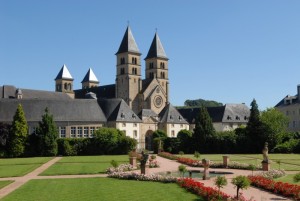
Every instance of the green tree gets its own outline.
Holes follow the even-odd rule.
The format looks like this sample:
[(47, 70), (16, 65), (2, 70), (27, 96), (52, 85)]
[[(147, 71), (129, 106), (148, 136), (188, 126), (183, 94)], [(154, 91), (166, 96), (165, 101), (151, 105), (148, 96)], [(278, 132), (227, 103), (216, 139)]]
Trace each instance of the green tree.
[(272, 149), (278, 144), (282, 143), (282, 142), (284, 135), (287, 131), (289, 120), (289, 118), (281, 112), (274, 108), (267, 108), (266, 110), (261, 113), (261, 120), (268, 128), (268, 133), (267, 139), (268, 137), (269, 148)]
[(239, 199), (239, 190), (242, 189), (247, 189), (250, 185), (251, 184), (249, 179), (245, 176), (235, 176), (237, 177), (233, 178), (231, 183), (236, 186), (237, 190), (237, 199)]
[(152, 145), (154, 151), (156, 152), (154, 153), (158, 153), (158, 149), (162, 149), (160, 148), (164, 147), (164, 142), (167, 138), (167, 134), (162, 130), (157, 130), (153, 132), (152, 136), (153, 140), (152, 142), (153, 144), (152, 143), (153, 147)]
[(201, 106), (200, 109), (200, 111), (196, 119), (194, 132), (192, 138), (193, 138), (194, 146), (194, 151), (204, 152), (207, 151), (208, 146), (207, 145), (208, 140), (214, 136), (215, 134), (215, 130), (213, 126), (212, 121), (210, 117), (206, 108), (207, 107)]
[(58, 150), (57, 140), (58, 138), (58, 130), (56, 125), (53, 119), (53, 115), (50, 114), (48, 108), (47, 109), (46, 107), (45, 112), (42, 116), (42, 120), (43, 121), (39, 122), (39, 125), (37, 129), (37, 134), (39, 138), (39, 150), (41, 155), (46, 156), (54, 156), (57, 154)]
[(117, 150), (119, 143), (121, 137), (124, 136), (125, 138), (125, 134), (121, 131), (117, 129), (113, 128), (109, 128), (103, 127), (98, 130), (94, 132), (95, 136), (94, 140), (92, 139), (90, 140), (95, 141), (96, 145), (94, 148), (99, 149), (100, 149), (98, 153), (99, 154), (109, 154), (117, 152)]
[(218, 197), (220, 194), (220, 189), (227, 185), (227, 179), (223, 176), (217, 176), (214, 182), (214, 183), (218, 188)]
[(199, 107), (203, 105), (203, 106), (208, 107), (212, 107), (223, 106), (223, 104), (222, 103), (211, 100), (197, 99), (195, 100), (187, 100), (184, 102), (184, 106), (191, 107)]
[(252, 153), (260, 153), (264, 145), (264, 144), (267, 140), (267, 134), (268, 130), (266, 125), (261, 121), (260, 117), (260, 113), (258, 109), (258, 106), (255, 99), (254, 98), (251, 104), (250, 115), (246, 130), (248, 143), (248, 151)]
[(178, 168), (179, 173), (182, 175), (183, 178), (186, 171), (187, 171), (186, 166), (182, 165), (179, 165)]
[(28, 127), (24, 112), (22, 107), (21, 104), (19, 104), (16, 111), (15, 115), (14, 115), (9, 137), (8, 142), (8, 156), (11, 157), (18, 157), (23, 155), (25, 151), (26, 144), (28, 136)]
[(192, 153), (192, 145), (193, 147), (192, 140), (192, 132), (188, 130), (180, 130), (177, 135), (177, 139), (179, 140), (179, 147), (178, 149), (185, 152), (186, 153)]
[(6, 151), (7, 141), (8, 139), (11, 126), (11, 125), (4, 123), (0, 122), (0, 156), (4, 156)]

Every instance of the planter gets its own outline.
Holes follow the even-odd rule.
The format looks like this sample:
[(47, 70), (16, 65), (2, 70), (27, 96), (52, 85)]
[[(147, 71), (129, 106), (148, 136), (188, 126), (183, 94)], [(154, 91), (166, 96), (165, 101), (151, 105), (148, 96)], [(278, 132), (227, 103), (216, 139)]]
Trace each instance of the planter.
[(223, 156), (223, 164), (224, 168), (228, 168), (228, 165), (230, 161), (229, 156)]
[(137, 162), (136, 157), (129, 157), (129, 161), (130, 165), (132, 165), (135, 169), (137, 165)]

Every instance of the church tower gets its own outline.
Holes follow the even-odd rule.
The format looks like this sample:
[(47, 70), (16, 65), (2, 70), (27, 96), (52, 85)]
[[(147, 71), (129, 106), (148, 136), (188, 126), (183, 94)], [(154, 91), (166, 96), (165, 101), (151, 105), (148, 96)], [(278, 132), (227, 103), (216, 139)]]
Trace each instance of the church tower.
[(169, 101), (169, 89), (168, 68), (168, 60), (169, 60), (165, 52), (162, 44), (157, 33), (158, 32), (156, 32), (153, 40), (147, 55), (145, 59), (146, 64), (146, 68), (145, 72), (146, 76), (146, 79), (157, 79), (159, 83), (163, 89), (166, 95), (167, 95), (166, 100), (167, 104)]
[(55, 90), (57, 92), (63, 92), (68, 94), (72, 97), (74, 97), (73, 86), (73, 80), (74, 80), (69, 71), (66, 65), (64, 64), (55, 79), (55, 85), (56, 83)]
[(119, 48), (116, 54), (117, 59), (116, 72), (116, 97), (121, 98), (125, 101), (134, 112), (139, 113), (139, 102), (138, 95), (141, 90), (142, 81), (141, 80), (141, 60), (140, 58), (141, 54), (136, 43), (131, 31), (130, 27), (128, 26), (125, 33)]

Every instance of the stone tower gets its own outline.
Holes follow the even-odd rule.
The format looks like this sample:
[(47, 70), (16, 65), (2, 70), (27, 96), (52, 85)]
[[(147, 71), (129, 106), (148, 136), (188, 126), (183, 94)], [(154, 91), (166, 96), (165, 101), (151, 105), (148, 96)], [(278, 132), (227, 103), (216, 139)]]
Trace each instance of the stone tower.
[(168, 68), (168, 60), (169, 60), (165, 52), (162, 44), (157, 33), (156, 32), (147, 55), (145, 59), (146, 67), (145, 73), (146, 75), (146, 79), (157, 79), (164, 92), (166, 95), (166, 103), (170, 102), (169, 101), (169, 89)]
[(87, 73), (81, 83), (82, 83), (82, 89), (92, 88), (93, 87), (97, 87), (99, 84), (99, 82), (92, 69), (90, 67)]
[(74, 97), (73, 86), (73, 80), (74, 80), (69, 71), (66, 65), (64, 64), (55, 79), (55, 85), (56, 83), (55, 90), (57, 92), (62, 92), (67, 93), (72, 97)]
[(141, 58), (140, 60), (141, 53), (140, 53), (134, 38), (131, 31), (130, 27), (128, 26), (125, 33), (121, 43), (119, 49), (116, 54), (117, 59), (116, 72), (116, 97), (121, 98), (125, 101), (134, 112), (139, 113), (139, 102), (138, 95), (141, 90), (142, 81), (141, 80)]

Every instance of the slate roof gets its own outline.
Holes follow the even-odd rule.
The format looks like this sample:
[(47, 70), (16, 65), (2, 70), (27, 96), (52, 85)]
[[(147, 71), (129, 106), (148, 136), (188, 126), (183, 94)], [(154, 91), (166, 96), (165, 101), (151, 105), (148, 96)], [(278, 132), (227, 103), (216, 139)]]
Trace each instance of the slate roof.
[[(213, 107), (207, 107), (207, 110), (211, 118), (213, 123), (224, 122), (239, 122), (244, 123), (248, 122), (248, 118), (250, 115), (250, 111), (248, 107), (244, 104), (227, 104), (223, 106)], [(191, 124), (194, 124), (197, 116), (198, 114), (199, 116), (200, 108), (182, 108), (177, 110), (181, 113), (180, 114)]]
[(84, 99), (86, 94), (89, 92), (91, 92), (95, 93), (98, 99), (102, 98), (106, 98), (110, 99), (111, 98), (115, 98), (115, 84), (111, 84), (113, 85), (107, 85), (95, 87), (90, 88), (86, 89), (82, 89), (74, 90), (75, 96), (75, 98), (82, 99)]
[(149, 50), (147, 55), (145, 59), (153, 58), (157, 58), (157, 57), (159, 58), (168, 59), (168, 58), (165, 52), (162, 44), (157, 33), (156, 32), (152, 42)]
[(88, 82), (90, 82), (99, 83), (99, 82), (96, 76), (91, 68), (90, 67), (87, 73), (81, 83)]
[[(298, 94), (294, 96), (292, 96), (288, 95), (281, 100), (280, 102), (275, 105), (275, 107), (287, 106), (288, 105), (293, 104), (300, 103), (299, 99), (298, 98)], [(287, 98), (291, 101), (290, 104), (285, 104), (285, 101), (283, 101)]]
[(139, 117), (158, 117), (158, 113), (157, 115), (153, 110), (149, 109), (142, 109), (140, 113), (139, 112)]
[(128, 26), (124, 35), (122, 41), (118, 50), (116, 54), (124, 53), (127, 52), (136, 53), (140, 55), (142, 55), (141, 54), (136, 43), (132, 33), (130, 27)]
[(173, 107), (169, 102), (169, 104), (165, 106), (163, 110), (161, 111), (159, 115), (161, 124), (162, 123), (169, 123), (184, 124), (188, 124), (188, 123), (183, 117), (177, 110), (175, 107)]
[(53, 116), (56, 122), (87, 122), (85, 123), (93, 122), (97, 122), (102, 123), (106, 122), (106, 118), (104, 114), (97, 101), (97, 100), (86, 99), (86, 100), (75, 99), (65, 100), (58, 100), (24, 99), (0, 99), (0, 122), (12, 121), (14, 115), (17, 108), (18, 104), (21, 104), (25, 113), (26, 119), (29, 122), (41, 121), (41, 117), (44, 113), (46, 107), (48, 107), (49, 111)]
[(66, 65), (64, 64), (61, 69), (57, 76), (56, 76), (55, 80), (64, 79), (73, 80), (73, 78), (70, 73)]
[(119, 99), (115, 98), (116, 99), (100, 99), (98, 100), (102, 109), (105, 114), (108, 121), (125, 122), (134, 122), (138, 123), (142, 122), (140, 118), (133, 112), (123, 99)]
[(22, 94), (22, 99), (47, 99), (51, 100), (55, 99), (64, 100), (68, 100), (72, 99), (68, 94), (60, 92), (44, 91), (40, 90), (26, 89), (18, 88), (18, 89), (14, 86), (6, 85), (2, 86), (0, 86), (0, 101), (2, 97), (3, 98), (15, 98), (15, 94), (17, 90), (21, 90)]

